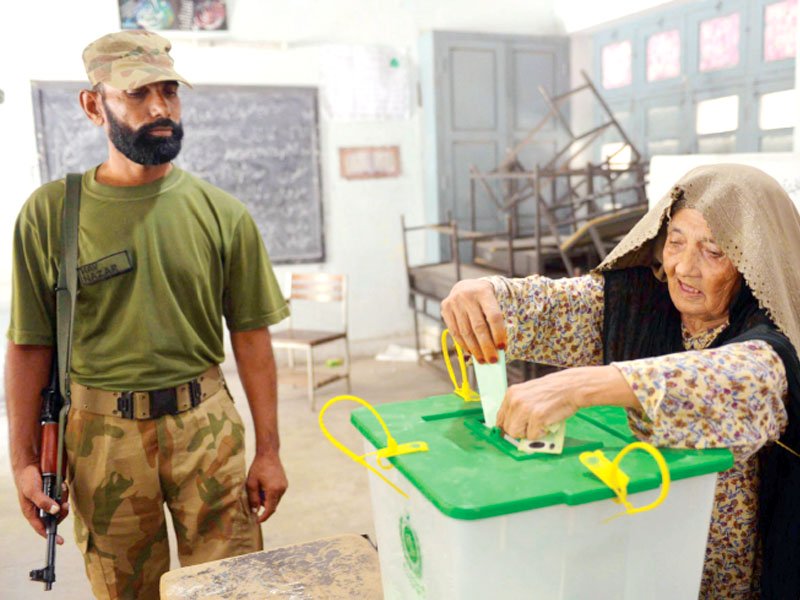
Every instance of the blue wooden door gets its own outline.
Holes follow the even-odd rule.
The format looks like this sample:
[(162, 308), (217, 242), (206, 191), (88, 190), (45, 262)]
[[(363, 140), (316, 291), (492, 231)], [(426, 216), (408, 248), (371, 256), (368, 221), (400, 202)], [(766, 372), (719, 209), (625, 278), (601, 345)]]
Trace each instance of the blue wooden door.
[[(444, 220), (449, 214), (458, 221), (459, 227), (470, 228), (472, 219), (470, 204), (470, 166), (485, 172), (494, 169), (514, 146), (541, 120), (548, 108), (538, 89), (541, 84), (552, 96), (568, 89), (568, 39), (564, 37), (543, 37), (440, 32), (433, 32), (421, 38), (420, 61), (426, 144), (426, 214), (429, 220)], [(557, 145), (558, 131), (551, 123), (536, 138), (536, 143), (525, 148), (521, 155), (523, 165), (531, 169), (538, 163), (545, 163), (552, 155)], [(479, 189), (475, 209), (475, 227), (481, 231), (505, 230), (505, 217), (488, 195)], [(522, 222), (533, 223), (534, 203), (529, 201), (519, 208)], [(502, 190), (495, 184), (496, 195), (502, 195)]]

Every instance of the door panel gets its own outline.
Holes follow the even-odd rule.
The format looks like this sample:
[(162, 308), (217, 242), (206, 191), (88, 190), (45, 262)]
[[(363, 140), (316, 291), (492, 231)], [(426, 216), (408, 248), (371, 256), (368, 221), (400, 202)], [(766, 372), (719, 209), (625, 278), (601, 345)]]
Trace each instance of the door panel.
[[(513, 114), (514, 118), (513, 126), (515, 130), (529, 131), (540, 122), (543, 117), (547, 115), (549, 108), (538, 88), (540, 85), (552, 96), (555, 90), (561, 87), (557, 82), (556, 64), (558, 56), (555, 52), (530, 49), (513, 49), (511, 53), (513, 80), (512, 85)], [(554, 123), (550, 121), (544, 131), (550, 131), (554, 130)]]
[(494, 130), (498, 128), (497, 110), (497, 89), (495, 85), (498, 75), (497, 52), (493, 49), (450, 48), (450, 63), (452, 71), (450, 79), (450, 96), (452, 100), (452, 131), (457, 132)]
[(436, 118), (440, 179), (438, 202), (438, 214), (443, 221), (449, 214), (457, 220), (461, 229), (471, 228), (469, 185), (470, 166), (474, 165), (483, 170), (495, 168), (505, 144), (507, 116), (505, 69), (505, 47), (490, 36), (460, 36), (456, 34), (435, 34), (434, 43), (437, 68), (435, 81), (439, 91)]

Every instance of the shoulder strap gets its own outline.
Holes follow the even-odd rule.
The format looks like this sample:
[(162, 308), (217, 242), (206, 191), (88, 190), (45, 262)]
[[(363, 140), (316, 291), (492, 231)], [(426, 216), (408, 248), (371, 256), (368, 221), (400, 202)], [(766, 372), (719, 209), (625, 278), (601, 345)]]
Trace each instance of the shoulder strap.
[(59, 373), (59, 383), (61, 394), (68, 405), (70, 401), (69, 377), (71, 361), (72, 335), (77, 289), (78, 231), (82, 174), (71, 173), (66, 175), (66, 192), (63, 210), (59, 274), (56, 290), (56, 317), (57, 349)]

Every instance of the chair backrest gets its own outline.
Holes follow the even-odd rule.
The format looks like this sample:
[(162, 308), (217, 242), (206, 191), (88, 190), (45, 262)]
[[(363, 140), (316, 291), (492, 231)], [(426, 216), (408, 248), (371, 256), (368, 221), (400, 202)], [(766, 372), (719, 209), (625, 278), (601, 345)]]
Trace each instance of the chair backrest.
[(341, 303), (341, 309), (343, 328), (347, 331), (347, 276), (343, 274), (319, 273), (291, 273), (291, 285), (290, 298), (292, 302), (298, 301), (324, 303)]

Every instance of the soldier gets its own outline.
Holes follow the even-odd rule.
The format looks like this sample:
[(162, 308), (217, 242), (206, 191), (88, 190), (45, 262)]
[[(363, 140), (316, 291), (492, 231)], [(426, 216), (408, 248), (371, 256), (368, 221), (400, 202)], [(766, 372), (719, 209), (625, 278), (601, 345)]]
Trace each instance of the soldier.
[[(181, 565), (190, 565), (262, 549), (260, 524), (273, 513), (288, 484), (278, 453), (276, 373), (268, 327), (289, 314), (255, 223), (241, 202), (170, 163), (180, 150), (182, 134), (179, 83), (188, 84), (173, 68), (169, 41), (148, 31), (130, 31), (108, 34), (86, 47), (82, 57), (93, 89), (80, 92), (80, 103), (87, 117), (108, 134), (108, 160), (83, 174), (79, 234), (79, 292), (74, 326), (72, 358), (72, 402), (66, 437), (68, 460), (67, 480), (75, 519), (75, 533), (95, 596), (102, 598), (157, 598), (159, 578), (170, 566), (163, 504), (167, 504), (174, 522)], [(42, 186), (32, 194), (19, 213), (14, 236), (13, 293), (6, 372), (12, 467), (23, 514), (38, 533), (44, 532), (36, 507), (65, 516), (70, 507), (57, 505), (41, 492), (38, 439), (39, 392), (46, 385), (54, 347), (55, 311), (54, 296), (65, 185), (62, 179)], [(246, 472), (243, 427), (218, 366), (224, 358), (222, 316), (230, 330), (233, 351), (255, 425), (256, 457)]]

